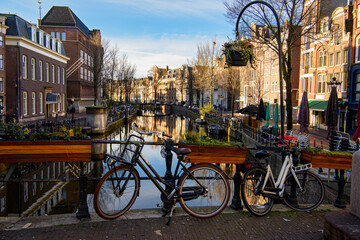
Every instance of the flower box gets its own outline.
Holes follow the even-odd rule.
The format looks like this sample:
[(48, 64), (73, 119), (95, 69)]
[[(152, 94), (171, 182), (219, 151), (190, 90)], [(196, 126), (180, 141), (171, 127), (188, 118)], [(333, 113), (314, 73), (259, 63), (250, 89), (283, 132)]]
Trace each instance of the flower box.
[(185, 162), (198, 163), (218, 163), (237, 164), (241, 164), (245, 163), (247, 153), (248, 149), (244, 148), (228, 146), (219, 146), (221, 145), (213, 146), (204, 146), (192, 144), (188, 144), (184, 142), (180, 141), (178, 145), (179, 148), (191, 148), (191, 153), (186, 157)]
[(40, 140), (36, 141), (24, 140), (0, 140), (0, 163), (12, 163), (35, 162), (73, 162), (82, 161), (86, 162), (91, 161), (92, 141), (90, 140), (73, 140), (69, 141), (59, 140)]
[(301, 152), (300, 159), (300, 163), (305, 164), (307, 163), (311, 163), (313, 167), (321, 168), (340, 169), (351, 169), (352, 167), (352, 156), (335, 154), (319, 153), (314, 153), (309, 151), (303, 150)]

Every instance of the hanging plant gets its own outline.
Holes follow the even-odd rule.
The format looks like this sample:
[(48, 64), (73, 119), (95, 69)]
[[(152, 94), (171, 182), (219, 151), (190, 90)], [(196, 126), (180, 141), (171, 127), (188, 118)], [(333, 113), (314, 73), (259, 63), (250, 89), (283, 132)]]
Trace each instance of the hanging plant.
[(228, 66), (246, 66), (248, 62), (250, 62), (251, 66), (254, 67), (255, 59), (254, 51), (253, 50), (253, 46), (250, 42), (249, 40), (245, 40), (237, 39), (237, 40), (226, 42), (223, 46), (223, 52)]

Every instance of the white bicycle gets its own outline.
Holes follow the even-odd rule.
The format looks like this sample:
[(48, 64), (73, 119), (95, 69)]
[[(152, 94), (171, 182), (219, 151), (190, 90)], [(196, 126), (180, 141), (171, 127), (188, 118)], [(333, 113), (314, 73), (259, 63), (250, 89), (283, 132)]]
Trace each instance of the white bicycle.
[(318, 207), (323, 201), (325, 194), (325, 188), (320, 178), (313, 173), (309, 171), (312, 166), (308, 164), (294, 167), (289, 144), (282, 141), (282, 147), (286, 154), (285, 161), (284, 161), (276, 182), (269, 163), (269, 158), (271, 154), (265, 150), (257, 152), (254, 156), (258, 159), (266, 159), (266, 165), (265, 169), (261, 167), (255, 167), (248, 170), (244, 176), (241, 187), (241, 194), (245, 207), (254, 215), (259, 216), (263, 216), (270, 212), (274, 203), (274, 199), (281, 199), (289, 208), (299, 211), (310, 211)]

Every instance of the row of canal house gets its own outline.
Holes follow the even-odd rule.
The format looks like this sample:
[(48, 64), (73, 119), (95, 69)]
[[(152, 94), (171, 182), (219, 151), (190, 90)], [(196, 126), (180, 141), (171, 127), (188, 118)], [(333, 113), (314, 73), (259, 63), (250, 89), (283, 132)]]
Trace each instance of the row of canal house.
[[(65, 115), (69, 101), (74, 99), (77, 113), (85, 111), (85, 106), (93, 105), (94, 93), (94, 56), (92, 39), (96, 37), (101, 42), (100, 30), (89, 30), (83, 22), (67, 7), (52, 7), (46, 15), (39, 21), (38, 25), (29, 22), (17, 15), (0, 13), (0, 118), (1, 122), (13, 119), (23, 122), (40, 121), (53, 117)], [(41, 215), (48, 214), (61, 202), (71, 200), (76, 203), (78, 199), (78, 190), (74, 191), (72, 186), (61, 182), (42, 182), (30, 181), (19, 183), (10, 183), (0, 182), (0, 216), (16, 215), (20, 214)], [(33, 163), (24, 165), (12, 173), (10, 166), (11, 177), (26, 179), (51, 179), (66, 178), (65, 165), (61, 163)], [(70, 164), (70, 178), (77, 177), (79, 170), (78, 164)], [(91, 162), (87, 169), (87, 173), (91, 171), (93, 167)]]
[(77, 112), (85, 112), (85, 107), (93, 104), (94, 96), (94, 51), (92, 39), (101, 36), (99, 30), (89, 30), (86, 26), (69, 7), (61, 7), (55, 6), (40, 20), (38, 25), (29, 22), (15, 14), (0, 14), (0, 110), (1, 120), (14, 119), (24, 122), (44, 120), (52, 117), (65, 115), (70, 101), (74, 99)]
[[(343, 0), (341, 1), (328, 1), (322, 2), (313, 9), (313, 19), (308, 18), (304, 20), (304, 28), (311, 27), (311, 30), (302, 38), (301, 59), (300, 79), (299, 90), (299, 105), (304, 91), (307, 91), (308, 95), (310, 110), (310, 125), (323, 129), (327, 129), (325, 122), (325, 113), (330, 92), (330, 88), (327, 83), (334, 78), (342, 83), (338, 88), (339, 109), (338, 118), (338, 130), (354, 134), (356, 127), (356, 121), (357, 107), (360, 96), (360, 0), (349, 1)], [(307, 1), (304, 6), (311, 7), (313, 1)], [(319, 16), (319, 21), (315, 21), (315, 16)]]

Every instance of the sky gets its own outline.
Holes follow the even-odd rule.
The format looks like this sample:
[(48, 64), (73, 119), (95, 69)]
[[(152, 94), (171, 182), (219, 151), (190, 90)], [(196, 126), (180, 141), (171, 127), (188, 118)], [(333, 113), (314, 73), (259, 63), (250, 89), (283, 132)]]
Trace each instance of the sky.
[[(119, 49), (121, 55), (125, 53), (130, 61), (137, 69), (136, 77), (146, 77), (149, 71), (153, 66), (175, 68), (187, 63), (196, 56), (197, 44), (211, 43), (215, 38), (220, 47), (227, 40), (234, 37), (235, 24), (229, 23), (224, 16), (225, 10), (222, 0), (41, 0), (41, 14), (42, 18), (53, 6), (68, 6), (82, 21), (90, 29), (100, 29), (103, 39), (109, 40), (110, 45)], [(29, 22), (36, 23), (39, 16), (39, 5), (38, 0), (6, 0), (1, 3), (0, 12), (16, 14)]]

